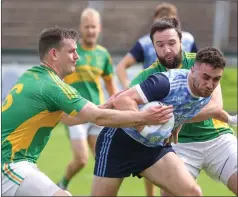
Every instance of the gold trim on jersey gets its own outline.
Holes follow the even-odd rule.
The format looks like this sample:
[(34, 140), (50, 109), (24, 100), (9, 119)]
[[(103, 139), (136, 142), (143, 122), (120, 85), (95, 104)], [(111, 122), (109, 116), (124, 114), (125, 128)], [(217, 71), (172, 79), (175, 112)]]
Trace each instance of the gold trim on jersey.
[[(94, 78), (98, 78), (102, 75), (103, 71), (104, 70), (98, 69), (100, 68), (93, 67), (89, 65), (84, 65), (76, 67), (76, 71), (73, 73), (65, 77), (64, 80), (67, 84), (71, 84), (79, 82), (85, 82), (83, 81), (90, 82), (96, 82), (96, 84), (98, 80)], [(81, 78), (80, 72), (84, 72), (82, 71), (86, 71), (88, 76), (84, 75)]]
[(99, 96), (99, 100), (100, 104), (104, 103), (104, 99), (105, 101), (104, 97), (104, 93), (100, 82), (100, 78), (99, 77), (95, 79), (96, 85), (98, 89)]
[(97, 49), (101, 50), (105, 52), (107, 52), (107, 49), (104, 47), (100, 45), (97, 45), (96, 48)]
[(101, 77), (105, 80), (111, 80), (113, 78), (113, 74), (108, 74), (110, 75), (104, 75)]
[(74, 117), (75, 116), (79, 113), (75, 110), (73, 110), (69, 115)]
[(186, 52), (184, 53), (186, 58), (189, 59), (194, 59), (196, 57), (196, 53), (192, 53)]
[(27, 151), (31, 144), (33, 139), (35, 136), (38, 130), (43, 127), (55, 127), (62, 117), (64, 111), (60, 111), (50, 112), (47, 110), (45, 110), (32, 117), (24, 122), (11, 133), (2, 143), (2, 144), (7, 140), (11, 143), (12, 147), (12, 151), (11, 160), (12, 162), (16, 153), (21, 150), (24, 149)]
[(63, 82), (57, 77), (56, 77), (54, 73), (50, 71), (48, 71), (51, 77), (55, 82), (62, 90), (65, 94), (70, 100), (77, 97), (76, 95), (70, 86), (69, 86)]
[(214, 119), (212, 118), (213, 125), (215, 129), (222, 128), (230, 128), (228, 124), (219, 120)]

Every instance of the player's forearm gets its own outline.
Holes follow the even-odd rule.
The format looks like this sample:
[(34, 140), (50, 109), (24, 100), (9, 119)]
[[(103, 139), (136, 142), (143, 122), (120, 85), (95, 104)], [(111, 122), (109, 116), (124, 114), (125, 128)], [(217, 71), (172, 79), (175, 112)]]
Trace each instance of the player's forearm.
[(69, 126), (71, 126), (85, 123), (86, 122), (91, 122), (95, 124), (100, 126), (117, 127), (132, 127), (140, 125), (144, 123), (145, 122), (143, 114), (129, 111), (126, 113), (115, 110), (105, 109), (103, 110), (95, 111), (90, 118), (87, 119), (87, 121), (81, 118), (80, 119), (70, 116), (66, 114), (62, 117), (61, 122)]
[[(211, 118), (222, 121), (223, 122), (227, 123), (232, 126), (237, 126), (237, 116), (233, 116), (229, 115), (226, 111), (222, 110), (213, 110), (213, 114), (211, 111), (208, 115), (209, 115), (209, 118)], [(198, 115), (191, 119), (187, 121), (186, 122), (186, 123), (199, 122), (203, 121), (208, 119), (207, 115), (202, 116), (202, 114), (198, 114)]]
[(78, 119), (67, 114), (64, 114), (61, 119), (60, 122), (61, 122), (66, 125), (69, 126), (77, 125), (80, 124), (85, 123), (81, 121), (80, 120), (80, 123)]
[(143, 124), (145, 124), (145, 119), (143, 113), (137, 112), (139, 113), (130, 111), (124, 112), (116, 110), (104, 109), (105, 110), (100, 110), (100, 112), (94, 118), (92, 121), (94, 123), (100, 126), (117, 127), (132, 127), (137, 126)]
[(208, 103), (205, 107), (203, 107), (201, 111), (195, 116), (191, 119), (187, 121), (186, 122), (186, 123), (199, 122), (204, 121), (210, 118), (212, 118), (216, 116), (220, 113), (222, 109), (219, 108), (216, 104), (212, 103)]
[[(115, 99), (113, 103), (115, 109), (120, 110), (124, 110), (135, 111), (135, 112), (139, 111), (138, 106), (138, 105), (135, 100), (133, 100), (127, 97), (122, 97)], [(144, 127), (146, 125), (141, 125), (134, 128), (138, 131), (141, 131)]]
[(220, 112), (213, 115), (212, 118), (219, 120), (223, 122), (228, 123), (228, 117), (230, 116), (226, 111), (222, 110)]
[(213, 117), (213, 118), (229, 124), (231, 126), (237, 126), (237, 115), (233, 116), (232, 116), (225, 111), (224, 110), (220, 110), (222, 111), (218, 114), (215, 114)]
[(135, 100), (131, 99), (130, 98), (125, 96), (120, 96), (120, 95), (114, 99), (113, 104), (113, 105), (115, 109), (123, 111), (124, 110), (134, 111), (138, 111), (138, 105)]
[(112, 81), (110, 82), (105, 83), (107, 91), (109, 95), (110, 96), (114, 95), (117, 91), (117, 88), (114, 82)]
[(126, 70), (126, 66), (122, 65), (122, 63), (118, 64), (118, 65), (116, 70), (118, 78), (123, 87), (123, 88), (127, 88), (129, 86), (130, 82), (127, 75)]

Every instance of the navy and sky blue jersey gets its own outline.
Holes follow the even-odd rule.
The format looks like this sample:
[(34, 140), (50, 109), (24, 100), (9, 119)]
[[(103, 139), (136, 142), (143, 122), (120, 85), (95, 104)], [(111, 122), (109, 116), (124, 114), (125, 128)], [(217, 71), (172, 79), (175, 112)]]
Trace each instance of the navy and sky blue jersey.
[[(156, 61), (157, 59), (156, 53), (152, 42), (150, 38), (149, 34), (148, 34), (138, 39), (138, 40), (135, 45), (131, 48), (130, 53), (136, 60), (139, 63), (143, 63), (143, 67), (144, 69), (148, 67)], [(182, 49), (186, 52), (192, 52), (196, 53), (197, 51), (196, 42), (195, 44), (194, 37), (188, 32), (182, 32)]]

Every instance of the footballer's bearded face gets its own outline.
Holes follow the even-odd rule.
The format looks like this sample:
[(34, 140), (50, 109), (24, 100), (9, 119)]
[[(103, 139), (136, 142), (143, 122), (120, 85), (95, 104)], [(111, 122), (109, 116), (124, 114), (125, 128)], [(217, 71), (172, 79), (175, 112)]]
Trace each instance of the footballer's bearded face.
[(170, 69), (178, 68), (179, 66), (182, 62), (182, 47), (181, 41), (179, 38), (178, 34), (175, 29), (167, 29), (161, 32), (158, 31), (154, 33), (153, 37), (154, 47), (156, 51), (157, 56), (161, 64), (167, 68)]

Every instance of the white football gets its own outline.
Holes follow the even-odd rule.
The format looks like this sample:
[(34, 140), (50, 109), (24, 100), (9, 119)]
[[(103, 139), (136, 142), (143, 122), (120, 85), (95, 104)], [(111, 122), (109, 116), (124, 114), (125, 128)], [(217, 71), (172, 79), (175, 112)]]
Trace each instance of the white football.
[[(160, 125), (150, 125), (145, 126), (145, 127), (140, 134), (144, 137), (148, 139), (148, 140), (152, 142), (156, 142), (161, 141), (169, 137), (170, 136), (172, 131), (174, 127), (174, 124), (175, 120), (173, 115), (169, 120), (169, 121), (164, 124)], [(144, 110), (152, 106), (164, 105), (166, 105), (158, 101), (154, 101), (146, 104), (141, 107), (140, 110)]]

